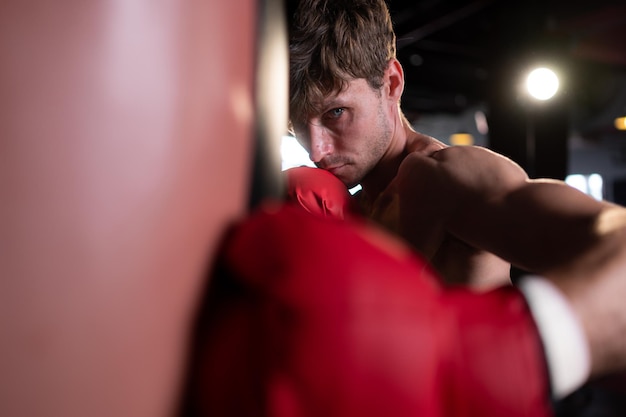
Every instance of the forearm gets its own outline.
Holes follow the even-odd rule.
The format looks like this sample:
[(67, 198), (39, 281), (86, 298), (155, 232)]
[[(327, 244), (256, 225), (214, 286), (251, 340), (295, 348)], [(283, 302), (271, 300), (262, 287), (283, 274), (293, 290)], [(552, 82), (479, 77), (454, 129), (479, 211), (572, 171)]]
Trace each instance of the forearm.
[(561, 182), (553, 181), (527, 181), (521, 186), (508, 193), (492, 198), (476, 198), (475, 201), (459, 205), (459, 209), (448, 221), (448, 231), (471, 244), (492, 252), (520, 267), (538, 273), (543, 273), (575, 263), (582, 267), (586, 263), (581, 258), (602, 251), (604, 247), (614, 241), (621, 241), (622, 237), (608, 231), (624, 227), (625, 221), (620, 222), (615, 220), (626, 216), (624, 209), (608, 203), (595, 200)]

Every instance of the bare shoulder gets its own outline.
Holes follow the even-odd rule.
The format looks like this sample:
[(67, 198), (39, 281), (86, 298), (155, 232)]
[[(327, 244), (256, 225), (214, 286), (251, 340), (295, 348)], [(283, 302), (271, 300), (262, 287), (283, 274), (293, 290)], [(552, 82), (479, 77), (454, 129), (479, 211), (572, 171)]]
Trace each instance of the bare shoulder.
[(438, 151), (447, 147), (447, 145), (431, 136), (418, 132), (411, 130), (409, 136), (407, 137), (406, 150), (408, 154), (414, 153), (418, 153), (422, 155), (429, 156)]
[(515, 162), (504, 156), (484, 147), (478, 146), (449, 146), (434, 153), (430, 156), (442, 162), (451, 161), (457, 163), (463, 161), (471, 161), (475, 163), (479, 161), (483, 164), (492, 164), (512, 166), (521, 169)]
[(402, 163), (398, 172), (399, 176), (416, 179), (416, 176), (426, 177), (441, 187), (448, 188), (452, 191), (464, 190), (494, 195), (500, 192), (508, 192), (525, 184), (528, 177), (522, 168), (511, 159), (483, 147), (475, 146), (453, 146), (442, 148), (430, 154), (415, 152), (409, 154)]

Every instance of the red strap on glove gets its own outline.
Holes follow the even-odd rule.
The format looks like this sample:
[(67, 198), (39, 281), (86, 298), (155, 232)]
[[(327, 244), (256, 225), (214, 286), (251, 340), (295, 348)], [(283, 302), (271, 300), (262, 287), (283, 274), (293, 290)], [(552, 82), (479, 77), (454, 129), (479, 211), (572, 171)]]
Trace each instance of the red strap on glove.
[(330, 217), (343, 219), (351, 214), (354, 210), (354, 206), (349, 192), (346, 187), (339, 179), (329, 172), (322, 169), (307, 167), (297, 167), (283, 171), (286, 178), (288, 199), (297, 203), (308, 212), (326, 217)]
[(198, 415), (294, 417), (381, 417), (385, 416), (458, 417), (542, 417), (550, 415), (548, 378), (538, 336), (523, 297), (511, 287), (484, 294), (444, 289), (428, 265), (405, 246), (378, 229), (351, 221), (330, 222), (292, 207), (276, 207), (256, 214), (239, 226), (226, 244), (222, 259), (225, 274), (215, 280), (209, 301), (208, 321), (202, 327), (205, 343), (200, 345), (200, 358), (193, 366), (197, 373), (195, 386), (200, 403)]

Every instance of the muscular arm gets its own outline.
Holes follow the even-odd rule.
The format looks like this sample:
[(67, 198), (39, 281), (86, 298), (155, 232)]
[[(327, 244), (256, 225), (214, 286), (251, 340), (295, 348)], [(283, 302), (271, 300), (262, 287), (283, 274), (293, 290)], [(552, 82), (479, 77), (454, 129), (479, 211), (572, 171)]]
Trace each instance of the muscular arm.
[[(623, 212), (623, 209), (609, 203), (597, 201), (560, 181), (546, 180), (530, 180), (519, 166), (508, 159), (483, 148), (473, 147), (447, 148), (428, 159), (412, 154), (402, 166), (398, 177), (402, 188), (409, 188), (412, 181), (427, 182), (425, 195), (433, 197), (439, 207), (447, 207), (441, 213), (440, 222), (448, 232), (477, 247), (490, 251), (519, 266), (536, 273), (546, 273), (556, 268), (560, 268), (572, 258), (580, 256), (592, 248), (596, 251), (599, 240), (610, 238), (607, 234), (608, 226), (599, 226), (609, 214)], [(404, 192), (401, 201), (401, 221), (408, 221), (416, 201), (412, 201), (411, 193)], [(418, 204), (428, 204), (426, 199)]]
[[(425, 213), (423, 206), (431, 205), (432, 223), (437, 224), (455, 236), (477, 247), (488, 250), (521, 267), (547, 277), (563, 292), (580, 318), (591, 348), (593, 373), (626, 367), (626, 328), (626, 307), (622, 304), (626, 290), (626, 209), (606, 202), (599, 202), (559, 181), (543, 180), (530, 180), (519, 166), (507, 159), (486, 149), (474, 147), (445, 148), (431, 157), (412, 154), (404, 160), (394, 184), (399, 200), (398, 229), (408, 241), (419, 240), (419, 226), (424, 220), (416, 219), (413, 213)], [(406, 192), (415, 186), (421, 193)]]

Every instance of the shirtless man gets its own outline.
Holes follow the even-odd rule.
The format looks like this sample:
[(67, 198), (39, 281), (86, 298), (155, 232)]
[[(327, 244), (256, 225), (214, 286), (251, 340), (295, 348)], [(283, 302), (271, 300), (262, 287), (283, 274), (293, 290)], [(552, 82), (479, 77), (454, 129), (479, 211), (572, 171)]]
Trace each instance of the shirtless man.
[[(554, 256), (553, 250), (558, 247), (564, 257), (575, 254), (568, 247), (574, 243), (570, 231), (562, 231), (560, 241), (539, 238), (545, 226), (534, 223), (522, 226), (525, 213), (515, 207), (498, 221), (490, 212), (489, 203), (497, 201), (508, 202), (518, 195), (528, 195), (540, 206), (555, 206), (555, 212), (570, 212), (586, 205), (596, 207), (598, 211), (610, 204), (596, 202), (561, 182), (529, 179), (523, 170), (511, 160), (482, 147), (449, 147), (437, 140), (414, 130), (399, 107), (404, 87), (403, 69), (395, 56), (395, 36), (387, 6), (383, 0), (336, 2), (321, 0), (302, 0), (290, 21), (290, 120), (295, 135), (317, 166), (333, 174), (348, 188), (360, 184), (363, 188), (355, 197), (361, 212), (406, 239), (434, 265), (448, 282), (487, 286), (508, 281), (510, 262), (536, 273), (543, 273), (537, 260)], [(519, 250), (508, 248), (524, 240), (523, 259)]]

